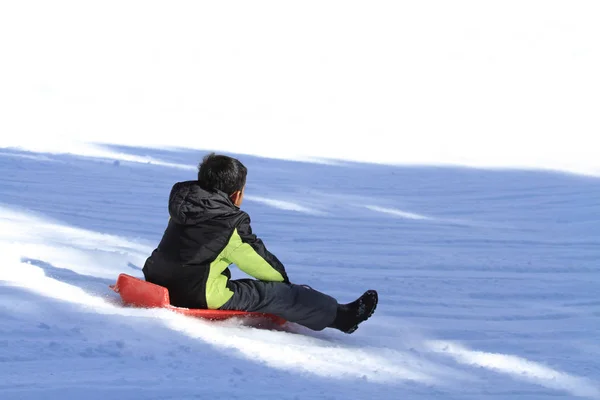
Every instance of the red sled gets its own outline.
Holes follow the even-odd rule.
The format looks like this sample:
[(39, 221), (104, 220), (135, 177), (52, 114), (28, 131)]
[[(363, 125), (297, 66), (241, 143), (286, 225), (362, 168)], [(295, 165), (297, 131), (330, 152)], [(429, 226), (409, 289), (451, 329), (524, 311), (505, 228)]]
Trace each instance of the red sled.
[(287, 320), (271, 314), (231, 310), (193, 309), (171, 306), (168, 289), (163, 287), (129, 275), (122, 273), (119, 276), (115, 285), (109, 287), (119, 294), (124, 304), (130, 306), (142, 308), (163, 308), (188, 316), (212, 320), (224, 320), (236, 317), (241, 317), (245, 319), (251, 319), (255, 322), (264, 321), (270, 322), (281, 327)]

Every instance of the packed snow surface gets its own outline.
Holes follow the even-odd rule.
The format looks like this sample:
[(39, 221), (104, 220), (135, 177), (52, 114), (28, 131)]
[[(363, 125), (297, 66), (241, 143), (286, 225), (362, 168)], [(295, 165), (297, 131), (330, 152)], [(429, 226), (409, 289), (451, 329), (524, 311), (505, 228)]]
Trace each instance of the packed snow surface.
[[(599, 7), (596, 2), (531, 1), (317, 2), (275, 2), (109, 1), (4, 2), (0, 7), (0, 399), (189, 399), (196, 398), (337, 399), (600, 399), (600, 191), (598, 147), (600, 96)], [(250, 169), (243, 209), (251, 215), (254, 230), (287, 267), (290, 280), (317, 288), (347, 303), (369, 289), (378, 289), (380, 303), (374, 316), (350, 336), (333, 330), (314, 332), (292, 324), (281, 330), (257, 329), (235, 320), (213, 323), (158, 310), (124, 308), (109, 287), (122, 272), (141, 277), (141, 267), (166, 228), (168, 193), (175, 182), (195, 178), (197, 164), (210, 149), (236, 156)], [(233, 267), (234, 279), (244, 275)]]

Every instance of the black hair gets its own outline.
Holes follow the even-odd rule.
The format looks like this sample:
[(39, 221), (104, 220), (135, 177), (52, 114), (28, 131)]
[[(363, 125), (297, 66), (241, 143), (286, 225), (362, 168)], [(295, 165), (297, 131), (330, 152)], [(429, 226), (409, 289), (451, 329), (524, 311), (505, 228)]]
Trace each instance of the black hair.
[(247, 169), (240, 161), (234, 158), (223, 155), (218, 155), (213, 152), (205, 156), (198, 167), (198, 181), (201, 188), (205, 190), (213, 192), (219, 190), (223, 192), (229, 196), (238, 191), (242, 190), (246, 183)]

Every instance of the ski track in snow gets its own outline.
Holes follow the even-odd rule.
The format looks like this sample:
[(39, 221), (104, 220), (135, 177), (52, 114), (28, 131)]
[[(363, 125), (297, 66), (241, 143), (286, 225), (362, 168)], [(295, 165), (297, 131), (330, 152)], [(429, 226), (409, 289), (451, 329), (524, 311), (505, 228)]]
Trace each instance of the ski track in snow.
[(430, 220), (433, 218), (426, 216), (415, 213), (399, 210), (400, 209), (382, 207), (371, 205), (365, 205), (364, 207), (370, 210), (387, 214), (395, 216), (402, 218), (417, 220)]
[(253, 202), (261, 203), (274, 208), (287, 211), (292, 211), (312, 215), (325, 215), (328, 213), (318, 210), (314, 209), (289, 201), (263, 197), (257, 196), (245, 196), (244, 199)]
[[(502, 227), (502, 223), (493, 223), (495, 224), (479, 222), (469, 220), (453, 218), (442, 218), (434, 217), (407, 211), (391, 207), (384, 207), (373, 205), (364, 205), (362, 207), (372, 211), (403, 219), (421, 221), (432, 222), (444, 224), (459, 225), (467, 227), (489, 227), (493, 226), (498, 227)], [(355, 206), (359, 207), (361, 206), (357, 205)]]
[[(196, 170), (197, 166), (178, 163), (174, 163), (148, 156), (142, 156), (119, 151), (115, 151), (106, 145), (84, 142), (76, 140), (60, 140), (54, 139), (51, 141), (44, 141), (16, 146), (0, 146), (12, 151), (8, 151), (1, 153), (3, 156), (18, 157), (36, 159), (42, 159), (48, 161), (53, 161), (57, 159), (35, 153), (43, 153), (51, 155), (72, 155), (110, 160), (114, 162), (128, 162), (142, 164), (151, 164), (159, 166), (184, 170)], [(25, 150), (34, 154), (23, 154), (15, 153), (15, 151)]]
[(518, 379), (535, 383), (552, 389), (565, 391), (575, 396), (594, 398), (600, 398), (600, 387), (593, 381), (568, 374), (514, 355), (498, 354), (470, 350), (456, 343), (441, 341), (433, 341), (428, 344), (432, 350), (451, 357), (460, 363), (489, 369), (503, 373)]

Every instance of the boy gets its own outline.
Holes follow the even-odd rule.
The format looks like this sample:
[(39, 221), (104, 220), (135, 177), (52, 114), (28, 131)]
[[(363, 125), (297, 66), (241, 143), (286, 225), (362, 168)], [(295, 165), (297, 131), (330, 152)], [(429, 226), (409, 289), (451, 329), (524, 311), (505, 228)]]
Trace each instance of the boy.
[[(248, 214), (240, 210), (245, 190), (247, 169), (238, 159), (212, 153), (205, 157), (200, 165), (197, 180), (176, 183), (171, 190), (169, 201), (170, 220), (160, 243), (147, 260), (143, 268), (145, 280), (166, 287), (169, 291), (172, 305), (181, 307), (247, 311), (273, 314), (315, 330), (322, 330), (327, 327), (335, 328), (346, 333), (354, 332), (360, 323), (369, 318), (375, 310), (378, 299), (376, 291), (370, 290), (350, 304), (339, 304), (334, 298), (305, 286), (291, 283), (281, 262), (267, 250), (262, 241), (253, 234)], [(233, 263), (254, 279), (232, 280), (228, 266)]]

